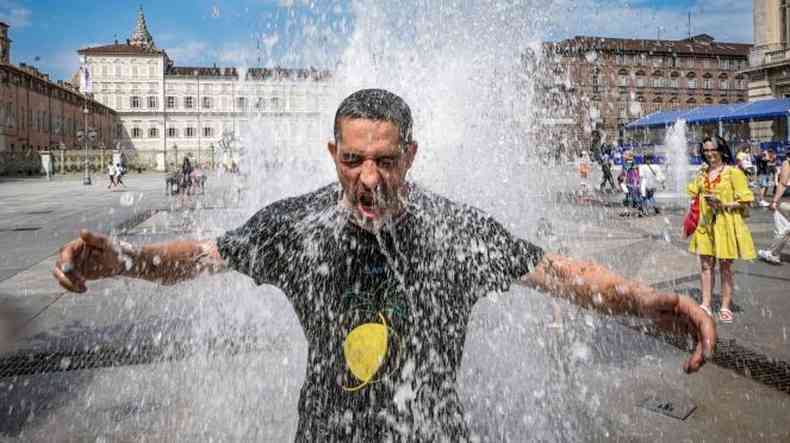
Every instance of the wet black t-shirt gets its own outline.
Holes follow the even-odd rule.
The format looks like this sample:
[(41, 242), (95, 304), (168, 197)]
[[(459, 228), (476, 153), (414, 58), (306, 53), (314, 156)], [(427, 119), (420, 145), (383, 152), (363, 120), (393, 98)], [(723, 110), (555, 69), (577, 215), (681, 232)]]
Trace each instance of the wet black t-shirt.
[(481, 211), (454, 202), (414, 186), (410, 190), (406, 212), (376, 235), (348, 222), (348, 212), (339, 205), (340, 187), (334, 184), (305, 195), (276, 202), (259, 211), (242, 226), (217, 239), (219, 251), (230, 267), (253, 278), (257, 284), (271, 284), (281, 289), (292, 303), (308, 342), (307, 374), (300, 396), (297, 441), (369, 441), (390, 438), (396, 441), (449, 439), (453, 441), (464, 440), (468, 434), (456, 388), (456, 373), (460, 365), (469, 315), (476, 301), (490, 292), (507, 291), (513, 280), (530, 272), (543, 257), (542, 249), (512, 236), (505, 228)]

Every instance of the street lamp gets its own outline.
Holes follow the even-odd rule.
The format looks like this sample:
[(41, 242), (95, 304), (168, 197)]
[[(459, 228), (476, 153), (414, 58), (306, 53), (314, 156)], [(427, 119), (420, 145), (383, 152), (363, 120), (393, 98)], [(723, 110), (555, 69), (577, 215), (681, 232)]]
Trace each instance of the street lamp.
[(96, 141), (96, 131), (88, 128), (88, 118), (89, 110), (86, 103), (83, 109), (84, 121), (84, 130), (77, 133), (78, 140), (83, 143), (84, 149), (84, 166), (83, 185), (91, 185), (92, 182), (88, 165), (88, 145), (89, 141)]

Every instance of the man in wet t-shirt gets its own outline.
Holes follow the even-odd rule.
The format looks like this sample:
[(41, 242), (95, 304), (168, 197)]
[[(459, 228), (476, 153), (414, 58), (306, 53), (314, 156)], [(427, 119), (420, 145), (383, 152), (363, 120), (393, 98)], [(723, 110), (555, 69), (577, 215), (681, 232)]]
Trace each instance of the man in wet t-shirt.
[(469, 436), (456, 388), (468, 320), (476, 300), (490, 293), (508, 290), (513, 282), (530, 286), (604, 312), (654, 318), (659, 325), (681, 333), (692, 333), (698, 345), (684, 367), (689, 373), (698, 370), (712, 351), (716, 333), (712, 320), (688, 297), (658, 292), (645, 285), (619, 277), (599, 265), (556, 255), (515, 237), (485, 213), (439, 196), (405, 180), (417, 153), (410, 109), (401, 98), (385, 90), (369, 89), (356, 92), (341, 102), (335, 117), (335, 140), (327, 146), (337, 170), (338, 181), (308, 194), (275, 202), (259, 211), (243, 225), (214, 240), (179, 241), (135, 247), (86, 230), (62, 249), (53, 273), (61, 285), (74, 292), (85, 292), (86, 281), (121, 275), (169, 284), (230, 269), (249, 275), (257, 284), (271, 284), (282, 290), (294, 308), (308, 342), (307, 372), (299, 402), (298, 441), (439, 440), (464, 440)]

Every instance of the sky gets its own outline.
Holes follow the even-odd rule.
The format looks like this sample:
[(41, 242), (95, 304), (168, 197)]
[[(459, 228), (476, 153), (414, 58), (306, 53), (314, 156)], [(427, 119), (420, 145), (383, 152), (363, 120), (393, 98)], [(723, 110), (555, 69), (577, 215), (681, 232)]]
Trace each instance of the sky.
[[(178, 66), (303, 66), (329, 67), (347, 42), (357, 19), (351, 11), (365, 8), (352, 8), (346, 0), (100, 0), (0, 0), (0, 20), (10, 25), (12, 64), (30, 63), (55, 79), (70, 79), (80, 63), (76, 52), (79, 48), (109, 44), (115, 40), (124, 41), (133, 31), (139, 6), (143, 7), (148, 27), (158, 48), (165, 49)], [(564, 13), (546, 19), (545, 39), (559, 39), (577, 35), (591, 35), (616, 37), (682, 39), (688, 37), (689, 27), (688, 13), (692, 15), (691, 34), (707, 33), (719, 41), (751, 43), (752, 39), (752, 2), (748, 0), (514, 0), (525, 4), (525, 15), (540, 10), (539, 3), (567, 4)], [(472, 0), (442, 0), (462, 5)]]

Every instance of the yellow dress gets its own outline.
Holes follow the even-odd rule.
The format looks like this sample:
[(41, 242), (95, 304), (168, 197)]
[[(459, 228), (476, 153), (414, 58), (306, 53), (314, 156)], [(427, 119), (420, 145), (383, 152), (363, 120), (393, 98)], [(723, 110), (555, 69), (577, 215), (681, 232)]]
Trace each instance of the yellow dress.
[(736, 202), (747, 204), (754, 200), (753, 194), (749, 188), (746, 176), (740, 169), (727, 165), (716, 180), (709, 182), (707, 178), (707, 167), (703, 166), (695, 178), (689, 184), (687, 188), (688, 193), (692, 198), (699, 196), (700, 217), (697, 228), (690, 240), (689, 251), (699, 255), (713, 256), (719, 259), (740, 259), (751, 260), (756, 257), (755, 248), (750, 231), (743, 218), (744, 209), (713, 211), (707, 204), (702, 195), (707, 194), (713, 194), (724, 204)]

